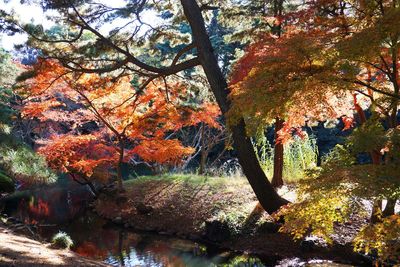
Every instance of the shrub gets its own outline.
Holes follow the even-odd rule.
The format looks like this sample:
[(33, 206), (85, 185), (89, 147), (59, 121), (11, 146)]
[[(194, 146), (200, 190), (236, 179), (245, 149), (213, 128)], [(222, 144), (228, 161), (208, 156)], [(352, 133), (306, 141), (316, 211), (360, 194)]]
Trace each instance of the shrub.
[(27, 146), (21, 143), (15, 146), (7, 144), (0, 142), (0, 164), (9, 175), (15, 177), (19, 180), (30, 183), (30, 184), (39, 183), (38, 184), (55, 182), (57, 178), (56, 174), (48, 168), (47, 164), (44, 158), (36, 153), (31, 149)]
[(71, 238), (67, 233), (63, 232), (58, 232), (58, 233), (54, 235), (52, 239), (52, 243), (53, 247), (63, 249), (68, 249), (73, 246), (73, 242)]

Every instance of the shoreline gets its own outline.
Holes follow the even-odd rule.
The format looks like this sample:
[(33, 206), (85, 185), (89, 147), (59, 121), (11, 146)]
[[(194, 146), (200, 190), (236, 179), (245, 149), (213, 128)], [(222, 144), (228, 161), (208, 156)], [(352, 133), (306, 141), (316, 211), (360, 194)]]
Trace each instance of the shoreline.
[[(156, 233), (162, 235), (176, 237), (215, 246), (222, 250), (253, 255), (269, 262), (295, 258), (305, 262), (316, 259), (329, 261), (337, 263), (362, 265), (366, 264), (367, 258), (353, 252), (350, 244), (341, 245), (337, 243), (330, 247), (311, 241), (294, 242), (290, 237), (278, 231), (279, 227), (257, 204), (255, 197), (252, 193), (250, 187), (241, 181), (232, 181), (228, 183), (212, 184), (216, 181), (202, 183), (186, 180), (157, 178), (153, 179), (148, 179), (126, 182), (123, 204), (114, 194), (105, 194), (93, 202), (92, 209), (97, 215), (122, 227), (135, 230)], [(194, 191), (197, 197), (187, 197)]]
[(10, 229), (10, 226), (5, 225), (4, 223), (0, 223), (0, 266), (24, 266), (29, 267), (42, 266), (105, 266), (103, 267), (111, 266), (102, 262), (94, 260), (81, 256), (74, 252), (66, 249), (57, 249), (51, 248), (51, 244), (42, 242), (17, 231)]

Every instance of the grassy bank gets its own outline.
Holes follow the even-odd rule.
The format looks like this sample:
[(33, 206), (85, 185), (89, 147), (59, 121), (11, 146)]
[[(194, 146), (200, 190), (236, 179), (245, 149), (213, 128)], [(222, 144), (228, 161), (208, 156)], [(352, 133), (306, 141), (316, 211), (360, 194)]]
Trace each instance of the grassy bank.
[[(147, 230), (165, 231), (167, 233), (181, 236), (196, 235), (201, 235), (204, 230), (206, 221), (216, 220), (228, 222), (233, 228), (240, 228), (255, 208), (258, 202), (246, 180), (241, 178), (204, 177), (206, 176), (174, 174), (170, 175), (140, 177), (134, 180), (126, 181), (124, 185), (127, 192), (128, 200), (121, 209), (117, 203), (110, 202), (106, 196), (96, 201), (99, 213), (108, 218), (121, 217), (122, 221), (136, 228)], [(152, 212), (146, 212), (146, 208)]]

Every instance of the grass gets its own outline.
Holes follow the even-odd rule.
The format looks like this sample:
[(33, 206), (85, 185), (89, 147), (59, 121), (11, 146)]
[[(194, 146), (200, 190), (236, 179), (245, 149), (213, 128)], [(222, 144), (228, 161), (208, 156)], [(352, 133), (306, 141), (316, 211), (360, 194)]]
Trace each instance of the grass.
[(73, 242), (71, 238), (67, 233), (63, 232), (58, 232), (58, 233), (54, 235), (52, 239), (52, 243), (53, 247), (63, 249), (69, 249), (73, 246)]
[(125, 181), (125, 185), (129, 187), (130, 186), (135, 184), (144, 183), (151, 181), (156, 181), (176, 183), (182, 183), (195, 186), (202, 185), (207, 185), (211, 187), (219, 188), (224, 187), (229, 188), (233, 186), (244, 185), (242, 184), (247, 184), (247, 180), (243, 177), (226, 177), (206, 176), (194, 174), (186, 173), (188, 174), (174, 173), (168, 174), (163, 174), (156, 176), (140, 176), (137, 178)]
[[(315, 138), (311, 136), (311, 137), (300, 138), (295, 136), (292, 141), (284, 145), (284, 157), (283, 178), (286, 183), (295, 183), (304, 178), (306, 170), (317, 166), (318, 153), (318, 149)], [(256, 143), (256, 145), (258, 152), (258, 157), (261, 165), (268, 177), (272, 179), (274, 163), (274, 149), (265, 137)]]
[[(193, 174), (187, 174), (176, 173), (172, 174), (164, 174), (157, 176), (142, 176), (135, 179), (125, 181), (124, 185), (128, 195), (136, 197), (142, 201), (146, 201), (156, 209), (158, 209), (164, 214), (171, 213), (172, 218), (178, 214), (190, 212), (191, 218), (182, 219), (194, 220), (190, 224), (200, 228), (205, 226), (202, 223), (208, 219), (217, 220), (227, 223), (233, 232), (239, 232), (242, 227), (253, 210), (257, 202), (248, 181), (243, 177), (225, 177), (205, 176)], [(144, 195), (139, 198), (138, 193)], [(187, 209), (189, 210), (185, 212), (181, 211)]]

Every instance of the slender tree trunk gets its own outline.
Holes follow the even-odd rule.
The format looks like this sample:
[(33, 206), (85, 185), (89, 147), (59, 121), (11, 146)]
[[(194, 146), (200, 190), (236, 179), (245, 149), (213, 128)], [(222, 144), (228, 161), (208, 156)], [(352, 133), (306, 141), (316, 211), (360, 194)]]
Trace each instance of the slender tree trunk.
[(122, 170), (122, 166), (124, 155), (124, 147), (123, 140), (119, 140), (119, 157), (117, 169), (117, 176), (118, 190), (120, 193), (123, 192), (123, 187)]
[[(379, 199), (374, 201), (370, 218), (370, 222), (373, 223), (379, 222), (381, 217), (382, 209), (382, 200)], [(358, 115), (360, 121), (360, 125), (364, 124), (367, 121), (366, 116), (364, 111), (361, 107), (357, 102), (356, 94), (353, 94), (354, 102), (355, 109)], [(374, 150), (370, 152), (371, 159), (373, 165), (380, 165), (381, 163), (381, 156), (379, 152)]]
[[(222, 73), (215, 56), (213, 50), (209, 37), (206, 31), (204, 20), (202, 16), (200, 8), (195, 0), (181, 0), (185, 15), (192, 29), (193, 40), (197, 48), (199, 58), (217, 102), (221, 110), (224, 114), (230, 109), (230, 102), (228, 98), (228, 88), (226, 80)], [(283, 205), (287, 204), (288, 201), (280, 197), (269, 182), (259, 163), (255, 153), (250, 139), (246, 134), (245, 122), (242, 118), (237, 125), (231, 127), (231, 130), (235, 148), (238, 154), (238, 158), (244, 172), (250, 184), (263, 208), (269, 213), (275, 212)]]
[(274, 168), (273, 177), (271, 183), (274, 188), (278, 188), (284, 185), (283, 177), (283, 165), (284, 148), (283, 144), (279, 138), (279, 131), (283, 128), (284, 124), (283, 120), (279, 118), (276, 118), (275, 125), (275, 136), (274, 157)]
[(123, 253), (123, 244), (124, 236), (124, 232), (123, 230), (119, 230), (118, 241), (118, 253), (121, 265), (121, 266), (125, 266), (125, 261)]
[[(373, 204), (372, 211), (370, 217), (370, 222), (373, 223), (379, 222), (381, 217), (382, 209), (382, 200), (375, 200)], [(354, 101), (355, 109), (359, 117), (360, 122), (360, 126), (366, 122), (366, 116), (364, 111), (361, 107), (357, 102), (356, 96), (354, 93), (353, 98), (354, 96)], [(373, 165), (380, 165), (381, 163), (381, 157), (380, 153), (374, 150), (370, 152), (371, 159)]]
[[(395, 208), (397, 200), (398, 199), (392, 198), (391, 199), (387, 199), (387, 203), (382, 213), (383, 217), (387, 217), (395, 214)], [(391, 113), (390, 115), (389, 124), (390, 128), (396, 128), (398, 125), (397, 117), (398, 109), (398, 100), (394, 100), (393, 104), (393, 108)], [(397, 83), (398, 77), (397, 73), (397, 69), (396, 67), (395, 75), (395, 79), (396, 83), (394, 87), (395, 87), (395, 94), (399, 95), (399, 87)]]
[(200, 160), (199, 173), (201, 175), (203, 175), (204, 174), (206, 169), (207, 159), (208, 155), (207, 150), (206, 150), (202, 148)]
[(201, 130), (201, 146), (200, 159), (199, 174), (201, 175), (205, 173), (206, 163), (208, 154), (207, 151), (205, 141), (205, 126), (203, 122)]
[[(284, 148), (283, 144), (279, 139), (279, 131), (283, 129), (284, 124), (283, 120), (277, 117), (275, 123), (275, 135), (274, 158), (274, 168), (273, 177), (271, 182), (273, 187), (276, 188), (282, 187), (284, 183), (283, 178), (283, 164)], [(275, 19), (281, 16), (283, 12), (283, 0), (274, 0), (273, 3), (274, 8), (273, 8)], [(280, 22), (275, 25), (275, 26), (271, 28), (272, 33), (276, 34), (280, 38), (282, 34), (282, 26)]]

